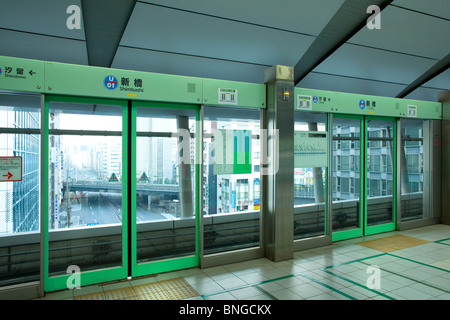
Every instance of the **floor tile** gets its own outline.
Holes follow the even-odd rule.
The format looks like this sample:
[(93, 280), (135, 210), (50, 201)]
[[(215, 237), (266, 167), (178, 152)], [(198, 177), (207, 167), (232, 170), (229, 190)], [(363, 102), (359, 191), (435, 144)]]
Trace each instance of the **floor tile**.
[(390, 294), (397, 295), (407, 300), (427, 300), (431, 298), (432, 298), (432, 296), (428, 294), (421, 291), (416, 290), (410, 287), (404, 287), (397, 289), (390, 292)]
[(211, 300), (237, 300), (231, 293), (227, 292), (221, 292), (223, 293), (213, 294), (208, 296), (208, 299)]
[(301, 298), (306, 299), (319, 295), (324, 293), (324, 291), (310, 284), (304, 284), (291, 288), (290, 289), (290, 290), (301, 297)]
[(302, 298), (301, 296), (288, 289), (284, 289), (278, 290), (270, 293), (272, 295), (279, 300), (301, 300)]
[(223, 289), (230, 289), (239, 287), (247, 285), (247, 283), (239, 278), (234, 276), (231, 277), (223, 278), (220, 279), (215, 282), (220, 285)]
[(224, 290), (222, 286), (213, 281), (206, 281), (208, 282), (204, 282), (192, 284), (190, 285), (201, 295), (206, 295), (222, 291)]
[(258, 296), (262, 294), (263, 293), (256, 288), (252, 287), (245, 287), (247, 288), (243, 288), (230, 291), (228, 292), (232, 295), (238, 300), (249, 299), (252, 297)]

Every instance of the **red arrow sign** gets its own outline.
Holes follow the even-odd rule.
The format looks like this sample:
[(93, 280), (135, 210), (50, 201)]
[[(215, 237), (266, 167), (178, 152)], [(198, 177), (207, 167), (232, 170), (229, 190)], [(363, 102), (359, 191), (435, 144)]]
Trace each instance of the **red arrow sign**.
[(7, 175), (3, 175), (4, 177), (8, 177), (8, 181), (13, 175), (13, 173), (12, 175), (9, 171)]

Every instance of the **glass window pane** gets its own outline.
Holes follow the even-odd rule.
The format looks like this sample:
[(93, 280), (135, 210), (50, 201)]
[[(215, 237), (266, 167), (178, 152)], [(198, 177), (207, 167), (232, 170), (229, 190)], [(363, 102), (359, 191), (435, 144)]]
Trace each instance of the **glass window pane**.
[[(122, 195), (123, 170), (122, 165), (122, 106), (50, 102), (49, 119), (49, 231), (49, 257), (50, 275), (66, 273), (67, 266), (76, 265), (83, 271), (122, 265), (122, 216), (123, 212)], [(100, 135), (85, 135), (78, 129), (103, 131)], [(60, 134), (57, 130), (68, 130)], [(110, 133), (119, 131), (119, 135)]]
[[(260, 111), (234, 108), (216, 108), (205, 108), (204, 117), (204, 142), (203, 179), (205, 187), (203, 191), (204, 199), (204, 237), (205, 241), (204, 250), (206, 254), (221, 252), (259, 246), (260, 242), (260, 170)], [(249, 164), (245, 169), (245, 174), (233, 169), (233, 164), (240, 164), (233, 148), (229, 154), (223, 142), (227, 134), (236, 139), (227, 141), (244, 141), (248, 139), (251, 130), (251, 144), (245, 146), (246, 152), (251, 148)], [(218, 145), (221, 150), (214, 150)]]
[[(40, 129), (40, 95), (23, 95), (1, 93), (0, 98), (0, 157), (22, 157), (22, 180), (13, 182), (4, 181), (0, 182), (0, 286), (11, 285), (31, 281), (39, 280), (40, 254), (40, 138), (39, 131), (32, 132), (23, 130)], [(5, 128), (13, 129), (12, 133), (1, 130)]]
[[(393, 221), (393, 214), (394, 210), (393, 205), (393, 175), (392, 168), (394, 167), (393, 163), (394, 143), (393, 135), (394, 125), (394, 121), (374, 120), (367, 120), (367, 127), (368, 137), (367, 160), (367, 226), (376, 225)], [(382, 159), (386, 165), (382, 165)]]
[(119, 114), (121, 114), (121, 107), (102, 104), (71, 103), (61, 102), (50, 102), (50, 121), (54, 122), (50, 129), (78, 130), (121, 131), (122, 129), (122, 118)]
[[(308, 237), (323, 235), (325, 232), (325, 216), (326, 214), (325, 201), (327, 193), (326, 188), (326, 167), (295, 167), (294, 172), (294, 239), (300, 239)], [(326, 114), (295, 112), (295, 121), (294, 128), (295, 132), (305, 133), (326, 132)], [(315, 159), (309, 160), (305, 158), (309, 156), (308, 154), (300, 156), (304, 158), (301, 162), (305, 164), (314, 165)], [(323, 155), (326, 161), (327, 154)]]

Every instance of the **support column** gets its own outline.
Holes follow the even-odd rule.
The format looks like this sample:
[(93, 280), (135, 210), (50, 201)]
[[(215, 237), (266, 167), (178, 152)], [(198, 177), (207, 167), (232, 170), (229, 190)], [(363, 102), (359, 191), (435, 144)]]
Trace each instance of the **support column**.
[[(441, 151), (440, 171), (441, 185), (440, 191), (441, 203), (441, 223), (446, 224), (450, 224), (450, 167), (447, 165), (450, 161), (450, 90), (439, 93), (439, 102), (442, 102), (442, 112), (441, 135), (441, 141), (434, 139), (434, 147), (430, 148), (437, 151)], [(439, 169), (437, 163), (433, 163), (432, 175)], [(432, 192), (439, 192), (439, 189), (435, 188), (435, 184), (433, 184)], [(435, 202), (436, 194), (432, 200), (432, 204)], [(441, 146), (441, 150), (437, 150), (439, 146)]]
[[(264, 113), (264, 128), (267, 128), (267, 154), (269, 158), (268, 166), (263, 166), (262, 171), (264, 200), (265, 230), (265, 238), (266, 257), (274, 261), (290, 260), (293, 256), (293, 225), (294, 191), (294, 95), (293, 68), (277, 65), (265, 71), (265, 79), (267, 94), (267, 107)], [(262, 147), (264, 157), (266, 152)]]

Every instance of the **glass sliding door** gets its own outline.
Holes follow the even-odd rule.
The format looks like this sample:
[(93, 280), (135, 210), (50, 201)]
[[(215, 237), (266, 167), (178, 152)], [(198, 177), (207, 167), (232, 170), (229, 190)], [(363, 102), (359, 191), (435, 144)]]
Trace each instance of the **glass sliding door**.
[(244, 249), (260, 247), (261, 199), (260, 125), (260, 110), (230, 108), (206, 107), (204, 111), (203, 168), (203, 179), (204, 185), (203, 196), (204, 200), (203, 209), (203, 250), (206, 255)]
[(46, 97), (46, 110), (48, 114), (47, 139), (48, 164), (46, 174), (48, 181), (48, 187), (45, 237), (46, 241), (46, 275), (45, 290), (49, 291), (67, 288), (68, 275), (75, 271), (81, 272), (80, 280), (82, 285), (127, 277), (127, 160), (126, 154), (127, 146), (127, 115), (126, 102), (119, 101), (65, 97)]
[(198, 266), (198, 201), (197, 188), (198, 172), (197, 145), (196, 136), (198, 121), (198, 107), (190, 105), (180, 105), (133, 102), (132, 113), (132, 136), (137, 138), (132, 142), (133, 164), (131, 185), (132, 221), (132, 275), (137, 276), (189, 267)]
[(396, 131), (396, 122), (392, 119), (379, 117), (375, 118), (366, 117), (366, 145), (365, 186), (366, 195), (365, 208), (365, 226), (364, 235), (381, 232), (395, 230), (395, 200), (396, 186), (395, 182), (396, 162), (396, 149), (395, 145)]
[(364, 166), (361, 155), (362, 154), (361, 147), (363, 140), (363, 118), (358, 116), (351, 116), (333, 115), (332, 134), (332, 223), (333, 234), (332, 237), (333, 241), (360, 236), (363, 234), (363, 222), (362, 218), (364, 193), (363, 189), (362, 176)]
[(295, 159), (294, 164), (294, 238), (295, 240), (325, 235), (327, 228), (327, 175), (328, 177), (327, 158), (327, 115), (325, 114), (296, 111), (294, 115), (295, 117), (295, 145), (297, 146), (294, 152)]

